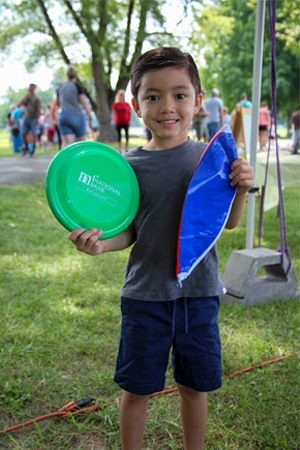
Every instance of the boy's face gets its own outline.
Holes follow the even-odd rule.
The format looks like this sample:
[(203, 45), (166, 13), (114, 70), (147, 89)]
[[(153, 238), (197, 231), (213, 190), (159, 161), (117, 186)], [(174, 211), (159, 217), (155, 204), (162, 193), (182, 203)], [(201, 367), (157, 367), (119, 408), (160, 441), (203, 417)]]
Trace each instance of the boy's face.
[(196, 95), (195, 90), (190, 79), (188, 72), (183, 68), (166, 67), (168, 68), (149, 71), (142, 76), (141, 82), (137, 97), (132, 100), (133, 107), (138, 116), (142, 118), (145, 124), (152, 131), (152, 141), (145, 147), (149, 149), (162, 148), (169, 148), (177, 146), (186, 141), (193, 117), (198, 111), (202, 102), (202, 94)]

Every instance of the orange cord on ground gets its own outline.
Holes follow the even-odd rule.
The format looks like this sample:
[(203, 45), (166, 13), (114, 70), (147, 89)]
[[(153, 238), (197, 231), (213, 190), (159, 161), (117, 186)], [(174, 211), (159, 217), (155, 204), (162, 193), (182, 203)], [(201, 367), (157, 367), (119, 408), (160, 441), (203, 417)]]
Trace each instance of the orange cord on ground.
[[(57, 417), (68, 417), (93, 412), (100, 409), (100, 404), (94, 404), (94, 399), (87, 397), (80, 400), (70, 402), (57, 411), (43, 415), (37, 417), (16, 425), (0, 430), (0, 435), (21, 429), (42, 421)], [(264, 367), (268, 365), (273, 364), (292, 357), (297, 354), (291, 353), (289, 354), (280, 356), (263, 362), (258, 364), (254, 365), (235, 371), (227, 376), (223, 379), (231, 379)], [(166, 395), (177, 391), (176, 387), (173, 388), (165, 389), (161, 391), (153, 393), (150, 397), (156, 397), (162, 395)]]

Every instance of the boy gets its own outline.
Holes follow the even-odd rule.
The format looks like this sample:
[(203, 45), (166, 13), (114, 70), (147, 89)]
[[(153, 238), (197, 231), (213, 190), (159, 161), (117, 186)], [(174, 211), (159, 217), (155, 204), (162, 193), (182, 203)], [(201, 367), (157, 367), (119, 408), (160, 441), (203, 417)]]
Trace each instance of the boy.
[[(187, 186), (205, 148), (204, 144), (191, 142), (188, 137), (190, 125), (202, 102), (201, 86), (197, 69), (192, 57), (176, 48), (163, 47), (149, 51), (139, 57), (132, 68), (131, 82), (133, 98), (132, 103), (134, 110), (151, 131), (152, 138), (144, 147), (132, 150), (125, 155), (134, 170), (140, 184), (141, 200), (139, 210), (133, 223), (125, 232), (114, 238), (102, 241), (98, 239), (101, 235), (101, 230), (92, 229), (85, 232), (80, 228), (69, 235), (77, 249), (91, 255), (122, 249), (134, 244), (129, 260), (124, 284), (121, 292), (122, 330), (116, 369), (115, 380), (123, 390), (120, 411), (121, 444), (123, 450), (141, 450), (142, 446), (147, 402), (151, 394), (163, 389), (170, 348), (172, 347), (174, 376), (180, 396), (185, 450), (203, 450), (207, 415), (207, 392), (218, 388), (221, 384), (221, 365), (220, 346), (217, 319), (219, 303), (218, 296), (224, 292), (224, 287), (218, 276), (216, 249), (212, 249), (179, 288), (175, 274), (177, 236), (183, 202)], [(226, 227), (231, 228), (236, 226), (242, 214), (248, 189), (254, 184), (252, 167), (245, 160), (237, 160), (232, 164), (231, 185), (237, 186), (237, 193)]]

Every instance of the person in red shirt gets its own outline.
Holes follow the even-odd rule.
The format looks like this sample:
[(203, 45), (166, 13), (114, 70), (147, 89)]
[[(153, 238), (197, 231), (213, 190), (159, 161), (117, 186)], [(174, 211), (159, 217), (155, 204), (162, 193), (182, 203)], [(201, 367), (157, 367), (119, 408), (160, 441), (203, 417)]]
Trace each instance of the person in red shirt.
[(112, 105), (112, 120), (115, 125), (118, 136), (118, 147), (120, 154), (122, 151), (122, 139), (121, 130), (124, 129), (125, 135), (125, 151), (128, 151), (129, 133), (129, 128), (131, 117), (131, 109), (130, 104), (125, 101), (125, 90), (119, 90), (116, 95), (115, 101)]

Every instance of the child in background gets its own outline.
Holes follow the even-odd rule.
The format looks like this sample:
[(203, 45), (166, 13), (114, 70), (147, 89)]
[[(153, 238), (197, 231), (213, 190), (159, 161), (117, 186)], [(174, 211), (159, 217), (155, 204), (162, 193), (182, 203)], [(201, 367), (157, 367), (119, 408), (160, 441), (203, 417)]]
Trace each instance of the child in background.
[[(139, 182), (141, 197), (139, 209), (134, 221), (126, 231), (115, 237), (107, 240), (99, 240), (102, 230), (92, 229), (86, 231), (79, 229), (72, 232), (69, 237), (78, 250), (93, 256), (106, 252), (120, 250), (133, 245), (121, 294), (122, 321), (120, 343), (116, 366), (115, 381), (123, 390), (120, 408), (121, 445), (123, 450), (142, 450), (147, 404), (151, 394), (163, 389), (170, 351), (172, 351), (173, 372), (180, 396), (184, 446), (185, 450), (203, 450), (207, 417), (207, 393), (221, 387), (221, 350), (218, 327), (219, 295), (224, 292), (224, 286), (219, 277), (217, 253), (214, 246), (180, 287), (175, 276), (177, 238), (182, 208), (188, 184), (206, 147), (204, 143), (194, 142), (188, 138), (190, 125), (202, 102), (201, 86), (197, 68), (192, 57), (176, 48), (164, 47), (148, 51), (139, 57), (132, 68), (131, 83), (133, 97), (132, 104), (135, 111), (151, 131), (151, 139), (143, 146), (132, 150), (125, 155), (134, 170)], [(238, 189), (226, 226), (233, 229), (238, 223), (243, 212), (248, 190), (254, 185), (253, 170), (246, 160), (236, 159), (231, 166), (230, 184)]]
[(231, 115), (229, 113), (229, 109), (226, 107), (224, 107), (223, 110), (223, 124), (225, 125), (229, 125), (227, 126), (231, 127)]

